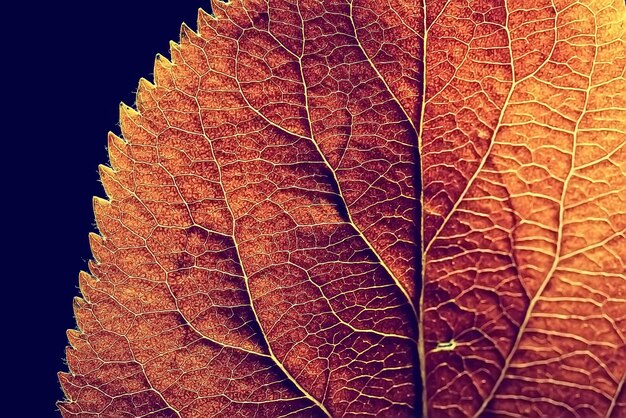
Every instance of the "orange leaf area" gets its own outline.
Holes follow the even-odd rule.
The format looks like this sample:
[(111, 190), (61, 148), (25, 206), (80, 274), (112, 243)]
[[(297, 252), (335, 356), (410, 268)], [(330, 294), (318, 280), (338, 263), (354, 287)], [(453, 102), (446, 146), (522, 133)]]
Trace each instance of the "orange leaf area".
[(110, 165), (99, 170), (108, 198), (93, 201), (99, 234), (90, 236), (94, 260), (80, 277), (81, 298), (74, 301), (78, 331), (69, 331), (68, 372), (59, 374), (67, 398), (58, 405), (64, 417), (541, 417), (626, 417), (626, 338), (626, 7), (622, 0), (458, 0), (412, 3), (399, 0), (235, 0), (227, 4), (214, 1), (211, 15), (200, 10), (196, 32), (183, 25), (179, 44), (171, 43), (171, 61), (157, 56), (153, 83), (141, 79), (135, 107), (120, 106), (122, 138), (109, 134)]

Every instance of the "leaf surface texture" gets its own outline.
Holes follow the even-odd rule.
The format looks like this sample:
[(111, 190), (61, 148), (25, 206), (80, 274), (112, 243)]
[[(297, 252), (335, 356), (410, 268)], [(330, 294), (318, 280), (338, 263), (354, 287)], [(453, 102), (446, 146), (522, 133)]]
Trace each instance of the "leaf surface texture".
[(68, 372), (59, 374), (67, 399), (58, 405), (64, 417), (318, 417), (389, 416), (626, 417), (626, 7), (621, 0), (427, 1), (422, 4), (393, 0), (236, 0), (228, 4), (214, 1), (211, 15), (200, 10), (196, 32), (183, 25), (180, 42), (171, 46), (171, 60), (157, 56), (153, 83), (141, 79), (135, 107), (120, 106), (122, 138), (109, 134), (110, 167), (101, 166), (101, 176), (108, 198), (93, 201), (99, 233), (90, 237), (94, 259), (80, 278), (81, 299), (74, 301), (78, 331), (69, 331)]

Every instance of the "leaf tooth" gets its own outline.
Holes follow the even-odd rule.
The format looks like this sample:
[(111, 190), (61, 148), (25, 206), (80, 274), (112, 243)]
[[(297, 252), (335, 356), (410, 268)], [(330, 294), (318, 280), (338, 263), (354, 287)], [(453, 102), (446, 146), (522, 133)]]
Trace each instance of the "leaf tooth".
[(154, 104), (155, 100), (153, 94), (156, 89), (156, 85), (151, 82), (145, 78), (141, 77), (139, 81), (137, 91), (135, 97), (135, 102), (138, 109), (140, 113), (151, 107), (150, 104)]
[[(96, 275), (99, 267), (98, 268), (98, 263), (92, 256), (92, 259), (88, 260), (87, 265), (88, 263), (88, 268), (89, 272), (91, 272), (95, 275)], [(96, 280), (100, 280), (99, 278)]]
[(73, 304), (74, 308), (79, 309), (84, 309), (88, 307), (88, 302), (83, 298), (79, 296), (75, 296), (73, 299)]
[(200, 34), (192, 29), (184, 22), (181, 24), (180, 35), (180, 45), (191, 43), (193, 43), (196, 41), (201, 40)]
[(212, 38), (211, 33), (215, 34), (214, 33), (214, 26), (217, 21), (217, 17), (214, 11), (210, 13), (201, 8), (198, 11), (197, 26), (198, 32), (204, 39), (208, 39)]
[(98, 270), (98, 265), (105, 262), (109, 257), (110, 259), (111, 251), (107, 247), (102, 237), (94, 233), (90, 233), (88, 238), (90, 246), (92, 253), (93, 263), (90, 263), (89, 268), (91, 272)]
[[(172, 40), (170, 40), (169, 43), (170, 54), (173, 55), (173, 53), (178, 52), (179, 52), (181, 48), (181, 44), (176, 42)], [(176, 62), (172, 58), (171, 62), (175, 64)]]
[(122, 129), (124, 132), (124, 128), (123, 124), (126, 122), (135, 122), (137, 118), (141, 116), (141, 115), (137, 110), (123, 102), (120, 102), (119, 106), (119, 110), (120, 122), (122, 125)]
[(182, 51), (182, 47), (181, 43), (177, 43), (174, 41), (169, 41), (169, 45), (170, 59), (174, 69), (177, 64), (180, 64), (185, 62), (185, 61), (181, 51)]
[(136, 207), (128, 203), (125, 198), (131, 195), (122, 189), (125, 194), (121, 195), (118, 193), (111, 196), (115, 203), (94, 196), (94, 209), (96, 224), (101, 236), (106, 240), (105, 244), (110, 248), (134, 246), (141, 246), (145, 245), (145, 241), (142, 237), (142, 231), (145, 232), (142, 228), (137, 229), (137, 225), (132, 226), (127, 224), (123, 221), (125, 214), (128, 215), (128, 209), (136, 209)]
[[(82, 296), (82, 299), (86, 307), (91, 311), (91, 304), (99, 299), (96, 288), (95, 288), (97, 279), (82, 270), (79, 275), (79, 289)], [(81, 330), (88, 331), (81, 326)]]
[(69, 416), (73, 415), (77, 412), (71, 405), (77, 405), (73, 403), (82, 388), (75, 384), (78, 379), (69, 373), (59, 372), (57, 375), (60, 384), (65, 396), (65, 400), (57, 403), (57, 407), (63, 412), (63, 416)]
[(83, 332), (89, 333), (94, 327), (89, 324), (93, 321), (93, 317), (89, 303), (82, 297), (77, 296), (73, 298), (73, 310), (76, 321), (79, 329)]
[[(92, 206), (93, 204), (94, 211), (102, 210), (103, 209), (107, 209), (111, 207), (111, 201), (97, 196), (94, 196), (91, 200)], [(98, 219), (96, 219), (96, 224), (98, 221)], [(106, 214), (110, 216), (110, 213)]]
[(167, 69), (171, 69), (172, 65), (173, 65), (171, 61), (161, 53), (157, 53), (155, 57), (155, 61), (160, 65)]
[(123, 102), (120, 102), (120, 111), (121, 111), (127, 114), (131, 117), (136, 117), (140, 115), (140, 114), (137, 110)]
[(106, 217), (111, 216), (111, 202), (105, 199), (95, 196), (92, 199), (92, 205), (94, 210), (96, 225), (100, 233), (104, 234), (107, 229), (106, 221)]
[(132, 107), (127, 105), (124, 103), (120, 103), (119, 110), (119, 117), (121, 130), (125, 140), (129, 144), (152, 145), (155, 141), (155, 135), (153, 131), (161, 129), (154, 122), (154, 118), (144, 118), (142, 114)]
[(122, 186), (117, 178), (115, 170), (110, 167), (102, 164), (98, 166), (100, 178), (102, 184), (104, 188), (106, 194), (109, 198), (114, 199), (120, 199), (120, 200), (129, 195), (129, 192), (125, 189)]
[(213, 19), (215, 21), (222, 18), (229, 19), (225, 8), (229, 6), (232, 2), (227, 0), (211, 0), (211, 8), (212, 12), (210, 15)]
[(103, 262), (106, 257), (107, 253), (111, 253), (106, 246), (103, 237), (93, 232), (88, 235), (89, 242), (93, 255), (94, 260), (98, 263)]
[(79, 272), (79, 289), (84, 298), (88, 302), (92, 301), (89, 296), (92, 292), (92, 290), (96, 285), (97, 280), (99, 279), (84, 271)]
[(155, 62), (153, 70), (155, 84), (158, 86), (171, 88), (174, 87), (174, 84), (172, 76), (172, 72), (173, 63), (161, 54), (156, 54), (155, 58)]
[(135, 136), (139, 136), (138, 129), (138, 117), (140, 116), (139, 112), (122, 102), (120, 102), (119, 107), (119, 119), (122, 133), (127, 142), (131, 142)]
[(154, 90), (156, 87), (157, 86), (144, 77), (141, 77), (139, 81), (139, 87), (145, 89), (149, 91)]
[(202, 6), (198, 10), (198, 18), (197, 16), (198, 21), (198, 25), (199, 27), (200, 20), (205, 20), (207, 19), (216, 20), (215, 14), (211, 12), (207, 12)]
[(132, 169), (133, 163), (132, 159), (127, 155), (127, 145), (124, 140), (112, 132), (109, 132), (108, 137), (108, 153), (110, 164), (115, 171), (130, 170)]
[(81, 341), (81, 332), (75, 329), (69, 329), (66, 331), (66, 335), (69, 343), (72, 348), (76, 349), (76, 347), (80, 345)]

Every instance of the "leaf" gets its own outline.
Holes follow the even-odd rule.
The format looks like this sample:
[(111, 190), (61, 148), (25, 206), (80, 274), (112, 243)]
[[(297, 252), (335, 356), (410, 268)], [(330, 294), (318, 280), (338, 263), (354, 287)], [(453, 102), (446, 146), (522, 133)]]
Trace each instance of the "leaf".
[(69, 331), (68, 372), (59, 374), (67, 398), (58, 405), (64, 417), (348, 416), (495, 416), (618, 417), (626, 415), (626, 7), (619, 0), (447, 1), (426, 0), (424, 6), (400, 1), (236, 0), (228, 4), (213, 2), (213, 14), (199, 12), (197, 33), (183, 25), (180, 44), (171, 44), (172, 62), (157, 56), (154, 84), (141, 79), (135, 108), (120, 106), (123, 139), (109, 134), (110, 167), (101, 166), (101, 177), (109, 200), (94, 199), (99, 234), (90, 236), (94, 259), (80, 278), (81, 298), (74, 302), (79, 331)]

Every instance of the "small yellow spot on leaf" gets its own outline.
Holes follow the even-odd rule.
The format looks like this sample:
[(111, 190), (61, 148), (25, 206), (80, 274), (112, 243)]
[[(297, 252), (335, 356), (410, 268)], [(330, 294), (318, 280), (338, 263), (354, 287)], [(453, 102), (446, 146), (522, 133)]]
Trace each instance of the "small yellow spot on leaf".
[(456, 341), (454, 340), (450, 340), (452, 341), (438, 343), (437, 346), (433, 351), (433, 352), (446, 351), (451, 351), (455, 349), (457, 345)]

